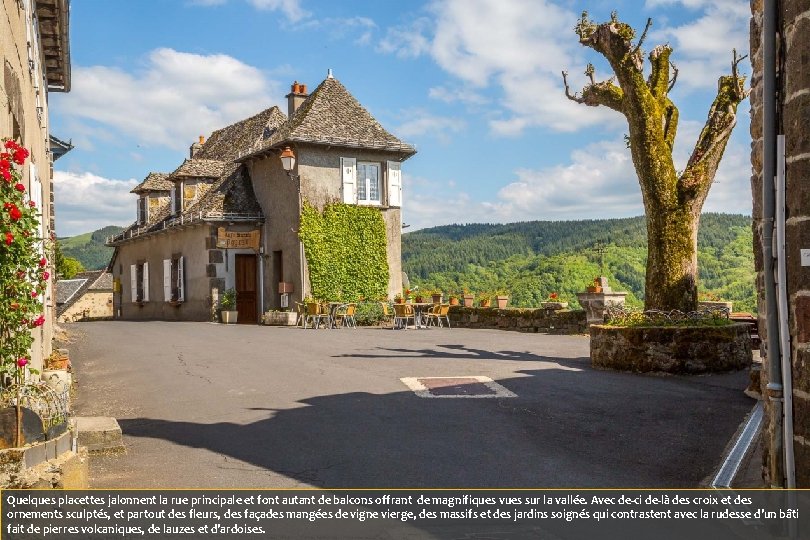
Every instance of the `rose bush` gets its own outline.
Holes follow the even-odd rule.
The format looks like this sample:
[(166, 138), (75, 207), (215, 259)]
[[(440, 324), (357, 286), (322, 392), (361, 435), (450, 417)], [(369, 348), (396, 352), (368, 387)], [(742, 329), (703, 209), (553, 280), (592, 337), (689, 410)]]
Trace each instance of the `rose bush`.
[(22, 382), (26, 377), (26, 371), (37, 372), (30, 368), (30, 350), (33, 342), (32, 329), (42, 326), (45, 321), (42, 299), (50, 274), (46, 269), (48, 260), (43, 256), (45, 240), (38, 236), (40, 211), (29, 198), (22, 180), (22, 168), (29, 154), (27, 150), (12, 140), (4, 138), (0, 152), (0, 200), (3, 209), (0, 214), (0, 306), (0, 382), (7, 383), (13, 381)]

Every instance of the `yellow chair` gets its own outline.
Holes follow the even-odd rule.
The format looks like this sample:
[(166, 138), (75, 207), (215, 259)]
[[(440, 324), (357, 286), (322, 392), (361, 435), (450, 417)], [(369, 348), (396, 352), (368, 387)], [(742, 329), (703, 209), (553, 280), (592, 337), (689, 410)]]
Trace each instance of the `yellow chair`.
[(312, 328), (318, 328), (323, 320), (327, 327), (329, 326), (330, 316), (328, 310), (324, 310), (320, 304), (316, 302), (309, 302), (307, 306), (306, 316), (304, 324), (304, 328), (307, 328), (307, 321), (312, 322)]
[(415, 315), (413, 306), (406, 304), (394, 304), (394, 328), (398, 328), (407, 329), (407, 322), (409, 318), (415, 323)]
[(436, 304), (427, 314), (427, 324), (429, 325), (433, 324), (442, 327), (443, 325), (443, 321), (445, 321), (449, 329), (451, 327), (449, 319), (449, 312), (450, 304)]

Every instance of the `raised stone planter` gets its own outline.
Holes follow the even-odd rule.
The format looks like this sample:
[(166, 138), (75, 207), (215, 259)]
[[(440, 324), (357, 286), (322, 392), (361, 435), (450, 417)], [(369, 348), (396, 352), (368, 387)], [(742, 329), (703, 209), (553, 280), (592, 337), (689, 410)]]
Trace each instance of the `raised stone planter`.
[(726, 326), (708, 327), (619, 327), (603, 325), (590, 325), (591, 362), (594, 367), (637, 372), (661, 372), (691, 374), (737, 370), (750, 367), (752, 362), (751, 339), (745, 324), (735, 323)]
[(267, 325), (286, 326), (295, 326), (297, 319), (297, 312), (277, 312), (269, 311), (264, 314), (263, 319), (263, 324)]

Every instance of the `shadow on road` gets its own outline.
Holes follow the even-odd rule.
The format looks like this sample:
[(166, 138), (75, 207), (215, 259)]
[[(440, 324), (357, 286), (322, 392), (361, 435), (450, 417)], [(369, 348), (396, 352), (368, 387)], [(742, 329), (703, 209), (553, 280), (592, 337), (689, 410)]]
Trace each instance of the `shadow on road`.
[(744, 381), (744, 373), (698, 377), (654, 377), (592, 370), (584, 358), (550, 358), (524, 352), (469, 349), (459, 345), (440, 345), (460, 353), (449, 353), (430, 349), (380, 348), (378, 353), (354, 353), (334, 357), (386, 358), (392, 355), (491, 360), (525, 360), (549, 362), (548, 368), (518, 371), (518, 376), (497, 381), (519, 397), (486, 399), (423, 399), (408, 391), (380, 394), (359, 392), (311, 397), (298, 402), (306, 406), (279, 410), (259, 407), (248, 409), (268, 411), (267, 417), (249, 424), (184, 422), (157, 418), (119, 419), (125, 436), (168, 440), (177, 445), (206, 449), (227, 457), (220, 467), (244, 467), (244, 463), (317, 487), (451, 487), (696, 487), (717, 465), (723, 450), (750, 405), (739, 384), (712, 384), (713, 377)]

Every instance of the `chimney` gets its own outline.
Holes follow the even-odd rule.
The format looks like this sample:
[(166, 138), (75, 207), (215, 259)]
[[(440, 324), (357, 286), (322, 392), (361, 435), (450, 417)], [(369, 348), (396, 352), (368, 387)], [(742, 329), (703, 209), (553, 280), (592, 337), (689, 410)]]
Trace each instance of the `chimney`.
[(204, 135), (200, 135), (199, 137), (199, 141), (194, 143), (190, 146), (190, 158), (193, 158), (195, 155), (201, 148), (205, 141)]
[(291, 118), (298, 108), (308, 96), (307, 93), (307, 89), (305, 84), (299, 84), (296, 80), (291, 86), (291, 92), (286, 97), (288, 100), (288, 118)]

